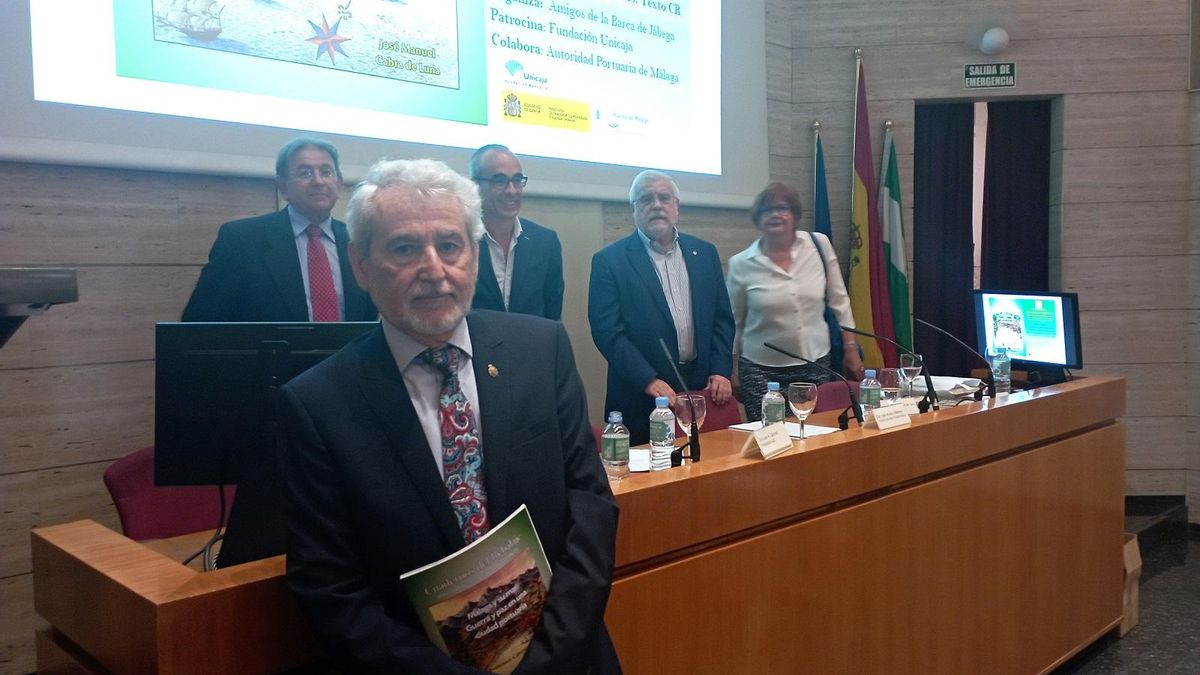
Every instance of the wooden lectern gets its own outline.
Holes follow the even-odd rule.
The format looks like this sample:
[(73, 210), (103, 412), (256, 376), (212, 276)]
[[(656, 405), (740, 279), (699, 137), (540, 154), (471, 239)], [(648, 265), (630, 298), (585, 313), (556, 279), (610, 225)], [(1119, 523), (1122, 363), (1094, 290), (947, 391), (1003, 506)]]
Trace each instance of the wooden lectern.
[[(867, 428), (809, 438), (775, 460), (743, 459), (737, 454), (746, 433), (728, 430), (705, 434), (704, 461), (663, 472), (633, 475), (614, 487), (621, 509), (614, 582), (606, 619), (626, 673), (860, 672), (865, 673), (1035, 673), (1048, 671), (1121, 623), (1123, 582), (1124, 380), (1092, 377), (915, 416), (910, 426), (883, 431)], [(321, 658), (283, 585), (283, 557), (201, 574), (88, 520), (33, 531), (35, 608), (53, 627), (39, 638), (39, 668), (69, 662), (73, 673), (263, 673), (291, 669)]]

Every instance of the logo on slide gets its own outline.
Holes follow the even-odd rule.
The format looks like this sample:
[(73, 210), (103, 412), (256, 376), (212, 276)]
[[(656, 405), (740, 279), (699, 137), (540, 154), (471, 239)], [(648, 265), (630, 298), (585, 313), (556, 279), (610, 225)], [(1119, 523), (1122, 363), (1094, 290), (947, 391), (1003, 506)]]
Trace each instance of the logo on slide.
[(514, 60), (509, 60), (505, 65), (506, 69), (511, 76), (515, 76), (517, 72), (524, 71), (523, 66), (518, 62)]
[(504, 116), (509, 117), (521, 117), (522, 108), (520, 98), (515, 94), (511, 93), (506, 96), (504, 103)]
[(319, 26), (310, 20), (308, 21), (316, 35), (306, 40), (317, 45), (317, 51), (314, 58), (319, 60), (323, 52), (328, 55), (332, 63), (336, 63), (335, 52), (340, 53), (344, 56), (349, 56), (342, 48), (340, 43), (352, 39), (337, 34), (341, 21), (340, 17), (331, 28), (322, 13), (322, 25)]

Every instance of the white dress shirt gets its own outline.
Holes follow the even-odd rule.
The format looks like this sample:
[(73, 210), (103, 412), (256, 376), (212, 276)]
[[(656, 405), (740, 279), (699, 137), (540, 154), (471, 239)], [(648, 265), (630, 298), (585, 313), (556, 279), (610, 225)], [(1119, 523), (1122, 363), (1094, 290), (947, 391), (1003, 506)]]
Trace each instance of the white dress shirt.
[[(813, 361), (830, 352), (829, 328), (823, 317), (826, 297), (840, 324), (847, 327), (855, 327), (849, 299), (835, 254), (828, 238), (821, 234), (815, 235), (824, 253), (826, 268), (822, 271), (820, 257), (808, 233), (798, 230), (791, 252), (791, 264), (787, 270), (778, 267), (762, 249), (758, 240), (730, 259), (727, 282), (736, 327), (734, 352), (759, 365), (778, 367), (800, 365), (797, 361), (763, 346), (766, 341)], [(841, 354), (830, 356), (840, 363)]]
[(678, 243), (678, 230), (674, 231), (674, 238), (669, 248), (664, 252), (638, 228), (638, 234), (645, 246), (658, 277), (675, 325), (679, 358), (682, 364), (696, 359), (695, 334), (690, 293), (690, 282), (683, 254)]
[[(438, 469), (444, 479), (444, 470), (440, 421), (439, 399), (443, 382), (440, 371), (435, 367), (418, 358), (427, 348), (384, 319), (382, 324), (386, 340), (404, 380), (407, 390)], [(477, 433), (482, 442), (483, 434), (478, 393), (472, 361), (472, 346), (466, 321), (462, 320), (457, 326), (448, 342), (464, 352), (465, 358), (461, 358), (458, 365), (458, 382), (471, 407)]]
[(523, 231), (519, 218), (517, 217), (507, 251), (504, 251), (500, 244), (485, 230), (484, 238), (487, 243), (487, 248), (496, 280), (502, 296), (505, 309), (509, 309), (512, 283), (514, 251), (519, 238)]
[[(295, 239), (300, 265), (309, 319), (313, 320), (311, 293), (308, 265), (308, 237), (306, 231), (310, 221), (289, 205), (287, 208)], [(317, 225), (322, 229), (321, 241), (329, 262), (338, 303), (339, 317), (345, 317), (345, 299), (337, 246), (333, 231), (331, 218), (327, 218)]]

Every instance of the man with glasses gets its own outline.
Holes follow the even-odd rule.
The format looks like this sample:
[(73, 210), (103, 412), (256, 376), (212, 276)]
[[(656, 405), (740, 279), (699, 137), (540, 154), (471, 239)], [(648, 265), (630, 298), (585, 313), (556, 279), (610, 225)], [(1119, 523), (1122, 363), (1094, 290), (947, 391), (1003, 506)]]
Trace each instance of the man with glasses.
[(337, 149), (326, 141), (299, 137), (279, 150), (276, 163), (276, 185), (289, 206), (277, 212), (223, 224), (181, 319), (185, 321), (249, 322), (254, 321), (374, 321), (378, 315), (369, 297), (355, 282), (347, 254), (348, 235), (346, 225), (330, 216), (339, 197), (342, 181)]
[[(594, 342), (608, 361), (606, 411), (622, 411), (633, 444), (647, 443), (649, 431), (648, 419), (656, 396), (667, 396), (674, 405), (674, 373), (671, 360), (681, 372), (689, 390), (705, 390), (715, 405), (732, 405), (731, 371), (734, 323), (717, 248), (699, 238), (678, 232), (679, 192), (673, 180), (664, 173), (647, 170), (635, 177), (629, 193), (635, 227), (633, 234), (606, 247), (593, 256), (589, 296), (589, 319)], [(669, 359), (658, 342), (661, 338), (670, 352)]]
[(561, 243), (554, 231), (519, 216), (524, 188), (528, 180), (517, 157), (504, 145), (491, 144), (479, 148), (469, 160), (469, 174), (478, 186), (482, 202), (482, 216), (485, 229), (486, 251), (481, 251), (476, 290), (472, 307), (536, 315), (555, 320), (561, 319), (564, 288)]

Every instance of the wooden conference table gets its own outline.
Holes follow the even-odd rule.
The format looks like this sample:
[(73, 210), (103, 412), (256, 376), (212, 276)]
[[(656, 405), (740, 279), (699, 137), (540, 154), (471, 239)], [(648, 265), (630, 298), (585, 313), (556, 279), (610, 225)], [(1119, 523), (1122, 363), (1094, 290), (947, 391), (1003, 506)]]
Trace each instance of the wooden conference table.
[[(772, 461), (739, 457), (744, 431), (705, 432), (703, 462), (667, 471), (631, 476), (614, 487), (621, 507), (614, 582), (606, 620), (627, 673), (1034, 673), (1047, 671), (1121, 623), (1124, 438), (1124, 380), (1092, 377), (916, 416), (910, 426), (885, 431), (869, 428), (810, 438)], [(258, 673), (301, 666), (319, 657), (282, 582), (282, 556), (203, 574), (88, 520), (33, 531), (35, 609), (53, 626), (39, 635), (39, 667), (63, 664), (64, 672), (163, 673)]]

